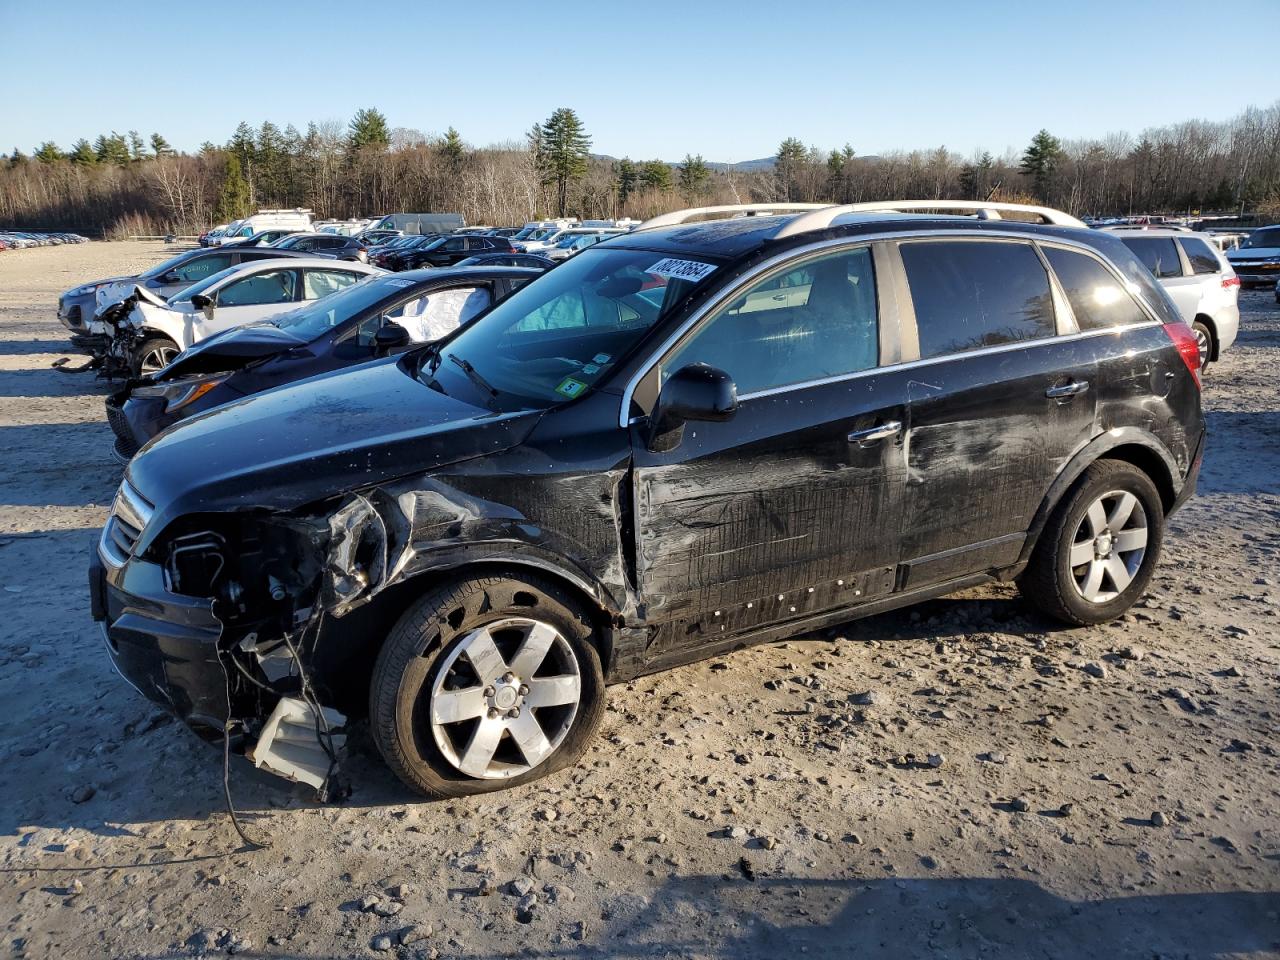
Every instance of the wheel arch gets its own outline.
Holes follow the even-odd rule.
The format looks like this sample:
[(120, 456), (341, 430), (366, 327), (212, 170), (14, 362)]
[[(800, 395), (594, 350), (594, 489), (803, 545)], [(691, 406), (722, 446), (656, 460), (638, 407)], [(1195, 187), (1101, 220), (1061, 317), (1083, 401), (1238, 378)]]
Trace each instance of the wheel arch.
[(505, 553), (501, 555), (462, 557), (415, 571), (383, 589), (367, 603), (347, 614), (342, 620), (353, 620), (351, 632), (370, 637), (366, 651), (371, 665), (392, 626), (413, 603), (428, 592), (446, 583), (472, 576), (492, 576), (504, 573), (531, 574), (555, 584), (575, 600), (593, 627), (592, 635), (604, 672), (608, 676), (615, 654), (620, 612), (613, 608), (608, 592), (594, 585), (578, 572), (539, 556), (517, 553)]
[(1217, 361), (1219, 358), (1220, 347), (1219, 346), (1220, 339), (1217, 324), (1211, 316), (1202, 312), (1196, 314), (1192, 322), (1195, 323), (1201, 323), (1207, 327), (1209, 331), (1211, 339), (1209, 361)]
[(1180, 487), (1178, 470), (1172, 457), (1156, 437), (1137, 428), (1122, 428), (1110, 431), (1094, 439), (1074, 455), (1053, 481), (1034, 517), (1017, 564), (1019, 569), (1027, 563), (1053, 511), (1087, 467), (1100, 459), (1120, 460), (1136, 467), (1148, 476), (1157, 488), (1165, 514), (1169, 513), (1175, 505)]

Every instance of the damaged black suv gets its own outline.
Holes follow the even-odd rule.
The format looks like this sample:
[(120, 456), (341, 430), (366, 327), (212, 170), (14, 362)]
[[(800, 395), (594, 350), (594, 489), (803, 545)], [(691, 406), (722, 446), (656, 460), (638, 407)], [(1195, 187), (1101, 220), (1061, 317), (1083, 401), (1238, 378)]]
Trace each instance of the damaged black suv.
[(710, 208), (667, 215), (574, 256), (438, 344), (240, 400), (175, 426), (131, 462), (90, 571), (95, 611), (121, 675), (210, 738), (228, 737), (258, 765), (322, 788), (334, 783), (343, 724), (364, 716), (388, 765), (411, 787), (430, 796), (459, 796), (526, 782), (576, 761), (600, 721), (607, 683), (906, 605), (989, 580), (1015, 580), (1031, 604), (1071, 624), (1113, 619), (1140, 597), (1157, 561), (1166, 517), (1193, 493), (1203, 445), (1196, 340), (1157, 284), (1118, 240), (1044, 208), (926, 202), (816, 208)]

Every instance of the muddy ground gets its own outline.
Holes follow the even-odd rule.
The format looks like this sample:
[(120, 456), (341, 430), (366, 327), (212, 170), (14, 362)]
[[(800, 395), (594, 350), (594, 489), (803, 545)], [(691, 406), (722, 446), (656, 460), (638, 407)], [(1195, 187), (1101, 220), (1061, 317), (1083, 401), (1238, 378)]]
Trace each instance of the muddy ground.
[(49, 370), (65, 343), (53, 309), (58, 293), (76, 283), (140, 268), (166, 255), (161, 244), (98, 244), (0, 253), (0, 907), (5, 957), (163, 957), (233, 951), (245, 956), (602, 957), (1280, 957), (1280, 389), (1280, 310), (1269, 291), (1245, 293), (1242, 339), (1208, 378), (1205, 396), (1211, 435), (1198, 498), (1174, 518), (1151, 594), (1122, 623), (1069, 631), (1028, 612), (1010, 588), (981, 589), (790, 643), (764, 647), (613, 688), (602, 735), (578, 768), (526, 788), (475, 801), (420, 804), (366, 751), (349, 763), (357, 791), (345, 805), (316, 806), (300, 790), (235, 763), (231, 783), (248, 828), (270, 848), (244, 850), (225, 815), (219, 755), (148, 704), (113, 673), (90, 615), (84, 569), (121, 472), (111, 461), (100, 382)]

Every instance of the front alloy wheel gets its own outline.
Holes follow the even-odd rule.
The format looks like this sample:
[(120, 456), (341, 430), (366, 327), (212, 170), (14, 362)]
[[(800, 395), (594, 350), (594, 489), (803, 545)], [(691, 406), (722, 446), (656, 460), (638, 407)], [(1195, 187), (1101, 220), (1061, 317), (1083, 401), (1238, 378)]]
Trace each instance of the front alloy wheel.
[(442, 798), (489, 792), (537, 779), (575, 762), (583, 753), (604, 713), (604, 681), (592, 623), (573, 595), (553, 581), (532, 574), (514, 573), (452, 581), (420, 599), (403, 614), (379, 652), (370, 687), (370, 722), (372, 735), (389, 766), (407, 785), (429, 797)]
[(136, 366), (138, 374), (143, 375), (155, 373), (167, 366), (177, 356), (180, 351), (176, 344), (164, 337), (154, 337), (146, 340), (139, 348), (137, 352)]
[(578, 708), (582, 685), (577, 660), (569, 644), (551, 624), (526, 618), (510, 618), (473, 630), (457, 643), (443, 662), (432, 688), (429, 706), (432, 737), (441, 753), (459, 772), (479, 779), (504, 779), (530, 772), (561, 746), (571, 727)]

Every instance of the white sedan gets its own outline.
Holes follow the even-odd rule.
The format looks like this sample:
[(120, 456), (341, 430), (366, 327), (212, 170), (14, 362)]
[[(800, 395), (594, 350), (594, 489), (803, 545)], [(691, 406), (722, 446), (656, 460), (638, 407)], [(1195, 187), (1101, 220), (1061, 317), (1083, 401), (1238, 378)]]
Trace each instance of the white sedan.
[(175, 294), (167, 302), (143, 287), (135, 287), (129, 321), (135, 329), (140, 355), (136, 362), (142, 373), (159, 369), (181, 351), (214, 334), (291, 310), (301, 303), (319, 299), (359, 281), (387, 271), (361, 263), (322, 258), (293, 258), (251, 261), (220, 271)]

